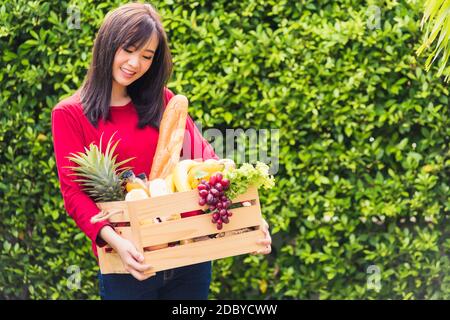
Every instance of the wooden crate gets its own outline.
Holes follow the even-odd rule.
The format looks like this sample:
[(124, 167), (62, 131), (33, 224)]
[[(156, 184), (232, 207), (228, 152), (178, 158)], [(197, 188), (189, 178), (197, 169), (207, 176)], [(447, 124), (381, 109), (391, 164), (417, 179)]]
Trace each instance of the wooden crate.
[[(123, 237), (132, 241), (145, 258), (144, 263), (153, 266), (152, 273), (168, 269), (249, 253), (263, 248), (256, 241), (265, 237), (260, 229), (262, 220), (260, 204), (257, 189), (252, 187), (244, 194), (235, 199), (232, 203), (250, 202), (251, 206), (232, 209), (233, 214), (228, 224), (223, 224), (223, 229), (219, 231), (211, 221), (213, 214), (205, 214), (154, 224), (144, 224), (156, 217), (167, 217), (172, 214), (192, 211), (200, 209), (207, 209), (198, 204), (199, 196), (197, 190), (176, 193), (164, 196), (135, 201), (126, 201), (102, 203), (97, 203), (98, 207), (104, 210), (122, 210), (119, 214), (111, 217), (109, 221), (114, 224), (117, 232)], [(127, 273), (124, 268), (119, 255), (108, 246), (101, 248), (97, 247), (101, 272), (105, 274), (112, 273)], [(149, 251), (143, 249), (152, 246), (205, 236), (224, 232), (228, 234), (226, 236), (211, 238), (206, 240), (171, 246), (161, 249)], [(237, 233), (229, 232), (252, 226), (254, 230), (243, 233)]]

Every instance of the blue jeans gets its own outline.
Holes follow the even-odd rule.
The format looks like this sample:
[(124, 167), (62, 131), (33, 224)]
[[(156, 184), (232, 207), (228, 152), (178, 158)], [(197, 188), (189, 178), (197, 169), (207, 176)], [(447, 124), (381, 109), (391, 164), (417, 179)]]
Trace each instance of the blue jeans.
[(158, 272), (153, 276), (143, 281), (139, 281), (129, 274), (104, 274), (98, 273), (100, 297), (104, 300), (142, 300), (155, 299), (170, 300), (174, 299), (181, 300), (206, 300), (208, 296), (211, 279), (211, 261), (202, 263), (186, 266)]

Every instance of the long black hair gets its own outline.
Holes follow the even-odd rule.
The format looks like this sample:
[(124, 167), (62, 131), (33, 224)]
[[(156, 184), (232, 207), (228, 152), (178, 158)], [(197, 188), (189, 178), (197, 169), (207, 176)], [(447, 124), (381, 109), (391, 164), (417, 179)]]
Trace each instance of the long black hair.
[(127, 48), (133, 45), (138, 50), (142, 48), (154, 34), (159, 38), (158, 46), (153, 58), (152, 64), (148, 71), (127, 87), (127, 92), (136, 108), (139, 118), (138, 127), (142, 128), (148, 125), (158, 128), (164, 108), (164, 88), (172, 74), (172, 58), (168, 45), (167, 36), (162, 26), (160, 16), (150, 4), (130, 3), (119, 7), (107, 14), (99, 30), (94, 43), (92, 60), (87, 75), (81, 88), (80, 95), (84, 113), (96, 128), (101, 117), (105, 122), (109, 117), (112, 87), (112, 68), (116, 51), (120, 48)]

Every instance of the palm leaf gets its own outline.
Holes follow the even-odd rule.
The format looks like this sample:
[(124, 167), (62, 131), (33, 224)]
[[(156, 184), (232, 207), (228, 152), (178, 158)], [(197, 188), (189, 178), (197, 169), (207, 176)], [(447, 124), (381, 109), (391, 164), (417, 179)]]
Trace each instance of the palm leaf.
[(434, 42), (434, 50), (429, 55), (425, 63), (425, 68), (428, 72), (433, 63), (439, 58), (438, 65), (438, 76), (445, 75), (445, 81), (449, 82), (450, 76), (450, 71), (445, 69), (450, 55), (450, 45), (449, 41), (450, 35), (450, 0), (426, 0), (424, 6), (424, 15), (421, 22), (421, 28), (425, 28), (425, 38), (421, 46), (418, 48), (416, 53), (420, 56), (424, 51), (430, 48)]

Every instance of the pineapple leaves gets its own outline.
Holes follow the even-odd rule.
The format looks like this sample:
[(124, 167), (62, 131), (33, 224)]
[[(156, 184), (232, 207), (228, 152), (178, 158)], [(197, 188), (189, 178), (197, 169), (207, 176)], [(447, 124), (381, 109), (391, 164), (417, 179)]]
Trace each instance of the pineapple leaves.
[(113, 155), (116, 149), (120, 139), (113, 144), (113, 138), (117, 130), (111, 137), (107, 143), (105, 153), (102, 153), (103, 139), (103, 132), (100, 138), (99, 147), (92, 142), (87, 149), (85, 146), (85, 152), (71, 153), (68, 158), (78, 166), (66, 166), (65, 168), (72, 169), (74, 173), (68, 175), (76, 176), (80, 179), (73, 180), (80, 184), (83, 190), (95, 201), (119, 201), (124, 200), (124, 191), (122, 184), (121, 173), (126, 170), (131, 169), (133, 167), (118, 168), (127, 163), (135, 158), (135, 157), (116, 163), (117, 155)]

